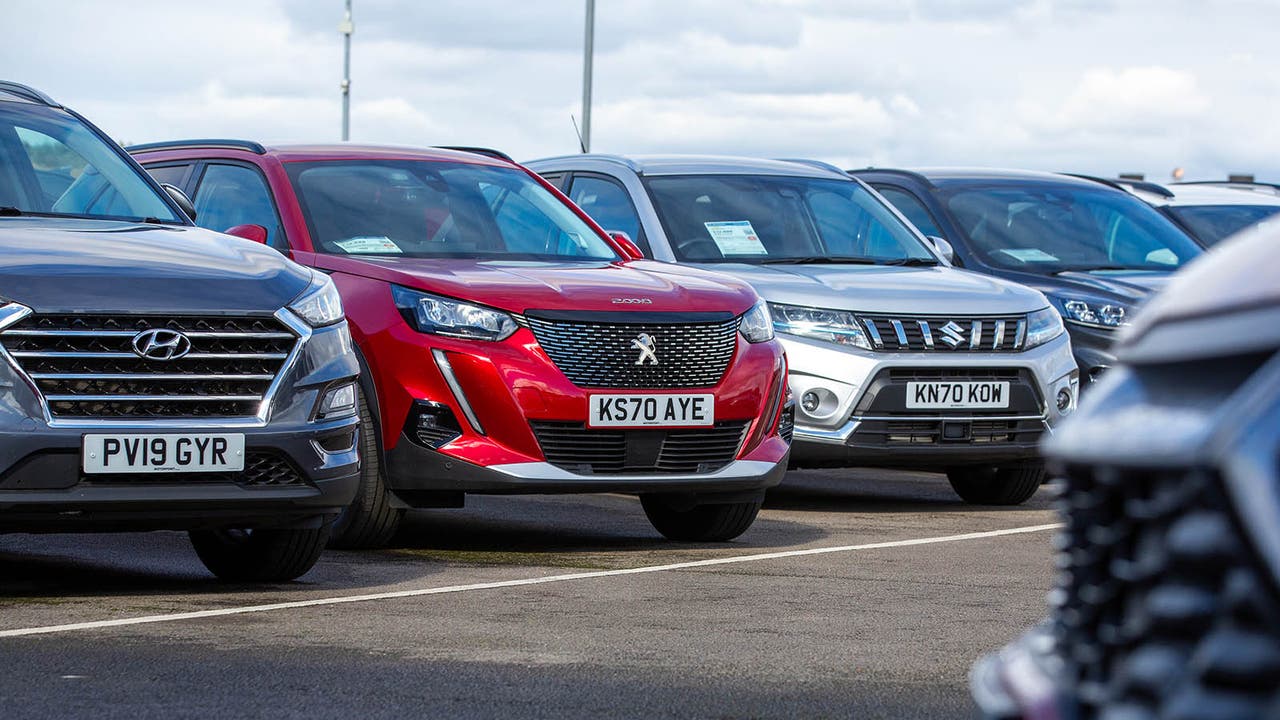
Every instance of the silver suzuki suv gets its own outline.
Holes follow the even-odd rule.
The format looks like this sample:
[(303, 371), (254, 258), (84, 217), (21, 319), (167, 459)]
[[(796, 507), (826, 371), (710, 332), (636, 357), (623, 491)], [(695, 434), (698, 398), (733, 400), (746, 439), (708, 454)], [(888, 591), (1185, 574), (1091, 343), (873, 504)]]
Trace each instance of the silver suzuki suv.
[(867, 185), (823, 163), (692, 156), (621, 156), (583, 154), (534, 161), (526, 164), (562, 190), (610, 233), (625, 235), (653, 260), (694, 264), (743, 278), (768, 302), (775, 328), (788, 353), (791, 389), (796, 400), (793, 467), (882, 466), (942, 471), (965, 501), (986, 504), (1018, 504), (1031, 497), (1045, 474), (1036, 448), (1039, 440), (1076, 407), (1078, 373), (1060, 317), (1040, 292), (1004, 280), (951, 268), (947, 243), (925, 238)]

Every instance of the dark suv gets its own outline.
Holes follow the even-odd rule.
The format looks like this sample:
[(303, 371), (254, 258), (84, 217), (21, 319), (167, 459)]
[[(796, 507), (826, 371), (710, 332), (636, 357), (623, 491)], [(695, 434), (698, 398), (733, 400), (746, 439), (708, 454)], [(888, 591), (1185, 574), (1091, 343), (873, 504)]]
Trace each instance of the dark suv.
[(171, 529), (188, 530), (199, 557), (222, 579), (289, 580), (311, 569), (323, 549), (331, 522), (355, 495), (358, 470), (356, 400), (358, 366), (337, 291), (327, 276), (302, 267), (257, 244), (197, 229), (183, 212), (183, 195), (162, 190), (119, 146), (78, 115), (26, 86), (0, 82), (0, 373), (0, 532), (68, 532)]
[(1275, 230), (1227, 242), (1174, 279), (1160, 296), (1152, 300), (1117, 348), (1122, 364), (1097, 386), (1091, 399), (1048, 444), (1047, 452), (1066, 479), (1060, 508), (1066, 525), (1058, 539), (1058, 585), (1050, 595), (1050, 619), (1042, 627), (977, 665), (971, 678), (975, 697), (986, 717), (1047, 720), (1137, 718), (1215, 720), (1280, 718), (1280, 284)]
[(1135, 309), (1155, 290), (1163, 286), (1168, 275), (1203, 251), (1196, 243), (1160, 213), (1113, 184), (1069, 175), (1010, 170), (966, 169), (909, 170), (870, 168), (849, 172), (877, 190), (925, 235), (944, 239), (953, 247), (955, 265), (1022, 283), (1043, 292), (1065, 320), (1080, 371), (1083, 390), (1115, 361), (1110, 349), (1116, 330), (1129, 322)]

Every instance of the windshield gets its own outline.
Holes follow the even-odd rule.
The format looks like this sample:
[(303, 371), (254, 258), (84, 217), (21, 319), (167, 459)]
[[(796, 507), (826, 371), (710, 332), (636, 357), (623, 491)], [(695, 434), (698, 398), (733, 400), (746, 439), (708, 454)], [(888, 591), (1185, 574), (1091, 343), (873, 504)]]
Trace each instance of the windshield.
[(650, 177), (645, 182), (676, 257), (682, 261), (751, 263), (847, 261), (883, 264), (904, 263), (936, 264), (936, 259), (909, 228), (873, 194), (854, 181), (797, 177), (732, 175), (726, 176), (695, 175)]
[(185, 222), (131, 164), (116, 150), (74, 116), (59, 109), (17, 102), (0, 101), (0, 215), (28, 215), (141, 220), (180, 223)]
[(1280, 205), (1212, 205), (1208, 206), (1178, 206), (1165, 209), (1186, 226), (1205, 246), (1211, 246), (1236, 233), (1263, 222), (1280, 212)]
[(353, 160), (288, 163), (286, 168), (304, 209), (316, 251), (335, 255), (536, 260), (619, 260), (613, 248), (562, 202), (519, 169), (460, 163), (412, 160)]
[(1130, 195), (1108, 189), (1025, 183), (975, 186), (966, 184), (941, 191), (944, 199), (975, 252), (991, 266), (1047, 274), (1071, 270), (1126, 269), (1173, 271), (1202, 252), (1199, 247), (1159, 212)]

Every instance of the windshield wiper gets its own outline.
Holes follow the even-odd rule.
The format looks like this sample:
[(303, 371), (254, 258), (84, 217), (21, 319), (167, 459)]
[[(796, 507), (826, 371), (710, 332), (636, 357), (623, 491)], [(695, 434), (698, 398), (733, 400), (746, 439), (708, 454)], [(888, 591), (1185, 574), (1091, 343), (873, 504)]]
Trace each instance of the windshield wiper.
[(889, 266), (904, 266), (908, 267), (935, 266), (939, 265), (939, 262), (933, 259), (927, 258), (907, 257), (909, 258), (901, 258), (882, 261), (878, 264)]
[(763, 264), (860, 264), (873, 265), (878, 263), (873, 259), (863, 257), (843, 256), (802, 256), (798, 257), (771, 258), (759, 261)]
[(1068, 267), (1053, 271), (1051, 275), (1058, 275), (1070, 272), (1088, 272), (1099, 271), (1126, 270), (1135, 269), (1130, 267), (1115, 264), (1111, 265), (1081, 266)]
[(9, 206), (0, 206), (0, 216), (11, 217), (18, 217), (24, 215), (24, 213), (20, 208)]

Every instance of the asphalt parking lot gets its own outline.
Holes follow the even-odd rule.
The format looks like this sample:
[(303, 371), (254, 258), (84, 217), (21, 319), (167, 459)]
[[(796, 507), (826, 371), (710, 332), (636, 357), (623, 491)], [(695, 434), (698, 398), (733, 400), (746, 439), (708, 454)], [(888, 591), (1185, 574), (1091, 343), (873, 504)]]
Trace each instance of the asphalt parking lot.
[(1046, 485), (1029, 504), (1015, 508), (972, 507), (955, 499), (942, 476), (878, 471), (792, 472), (743, 539), (717, 547), (664, 542), (650, 527), (634, 498), (612, 495), (472, 498), (466, 509), (415, 512), (389, 551), (330, 553), (298, 583), (265, 587), (227, 586), (208, 577), (181, 535), (170, 533), (67, 536), (0, 535), (0, 718), (101, 717), (678, 717), (723, 718), (805, 717), (914, 718), (972, 717), (965, 676), (977, 655), (1002, 645), (1040, 617), (1051, 578), (1051, 493)]

